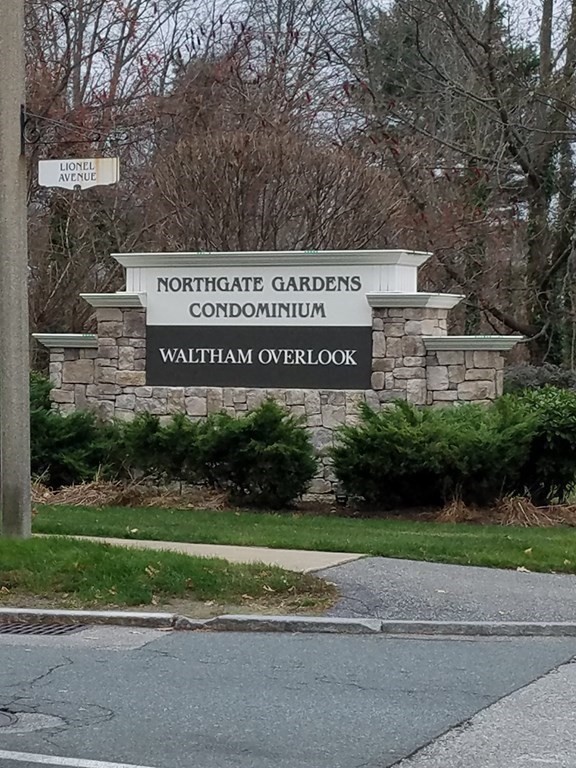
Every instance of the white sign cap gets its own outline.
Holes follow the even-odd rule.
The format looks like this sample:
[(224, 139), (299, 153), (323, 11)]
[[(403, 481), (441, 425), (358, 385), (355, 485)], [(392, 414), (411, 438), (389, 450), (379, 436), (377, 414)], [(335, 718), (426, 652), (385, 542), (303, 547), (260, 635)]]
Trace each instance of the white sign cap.
[(94, 158), (90, 159), (71, 159), (43, 160), (39, 162), (39, 185), (46, 187), (58, 187), (72, 190), (77, 188), (86, 189), (96, 186), (113, 184), (119, 181), (120, 175), (120, 164), (118, 158)]

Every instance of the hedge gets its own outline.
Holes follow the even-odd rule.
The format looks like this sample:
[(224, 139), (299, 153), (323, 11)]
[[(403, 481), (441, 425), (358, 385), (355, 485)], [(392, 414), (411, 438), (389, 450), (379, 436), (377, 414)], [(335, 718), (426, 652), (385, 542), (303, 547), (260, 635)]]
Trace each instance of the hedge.
[(539, 504), (565, 500), (574, 487), (576, 475), (576, 393), (548, 387), (514, 396), (505, 396), (488, 407), (473, 404), (441, 409), (419, 409), (404, 402), (376, 413), (366, 406), (362, 409), (360, 425), (342, 427), (332, 454), (335, 473), (344, 493), (367, 503), (390, 509), (406, 507), (435, 506), (458, 497), (471, 504), (490, 504), (507, 494), (524, 495)]
[[(341, 427), (331, 454), (337, 480), (346, 496), (387, 509), (438, 505), (458, 497), (471, 504), (487, 505), (508, 494), (525, 495), (538, 504), (565, 500), (574, 489), (576, 474), (576, 392), (548, 386), (504, 396), (489, 406), (471, 404), (442, 409), (420, 408), (400, 402), (377, 413), (364, 405), (359, 424)], [(113, 478), (143, 475), (161, 482), (197, 483), (227, 490), (237, 503), (270, 508), (282, 508), (304, 494), (318, 467), (309, 435), (302, 422), (271, 401), (238, 418), (222, 413), (195, 422), (183, 415), (175, 415), (165, 424), (157, 416), (144, 414), (128, 423), (101, 424), (92, 413), (80, 412), (65, 416), (49, 410), (49, 385), (41, 378), (35, 377), (31, 389), (32, 470), (52, 487), (92, 480), (97, 476)]]
[(239, 418), (219, 413), (200, 421), (193, 421), (181, 414), (173, 416), (166, 425), (156, 416), (144, 413), (128, 423), (102, 424), (93, 413), (79, 412), (64, 416), (47, 408), (48, 396), (45, 385), (39, 380), (35, 382), (31, 413), (32, 473), (53, 488), (91, 480), (97, 476), (108, 478), (128, 477), (137, 473), (164, 483), (174, 482), (199, 483), (227, 490), (238, 503), (262, 507), (279, 508), (288, 505), (304, 493), (317, 470), (317, 463), (308, 431), (302, 428), (301, 420), (287, 413), (271, 400)]

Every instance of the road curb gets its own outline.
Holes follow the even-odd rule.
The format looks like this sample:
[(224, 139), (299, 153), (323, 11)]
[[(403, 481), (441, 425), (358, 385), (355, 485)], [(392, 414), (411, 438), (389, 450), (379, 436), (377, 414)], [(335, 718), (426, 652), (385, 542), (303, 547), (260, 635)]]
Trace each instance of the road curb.
[(449, 621), (381, 620), (381, 633), (392, 635), (397, 635), (472, 636), (529, 637), (576, 637), (576, 622), (517, 622), (495, 621)]
[(90, 624), (121, 626), (132, 626), (183, 631), (244, 632), (262, 632), (387, 635), (392, 636), (465, 636), (506, 637), (576, 637), (576, 622), (434, 621), (400, 620), (388, 620), (369, 618), (341, 618), (298, 616), (238, 615), (223, 615), (208, 619), (197, 619), (176, 614), (165, 613), (117, 611), (84, 611), (37, 609), (0, 608), (0, 621), (33, 623)]
[(68, 624), (72, 623), (134, 626), (154, 628), (172, 628), (177, 618), (176, 614), (146, 612), (112, 611), (66, 610), (48, 609), (36, 609), (0, 608), (0, 621), (7, 621), (31, 623), (55, 623)]
[(273, 632), (349, 634), (377, 634), (381, 632), (381, 620), (377, 619), (291, 616), (241, 615), (222, 615), (209, 620), (205, 624), (206, 629), (214, 631)]

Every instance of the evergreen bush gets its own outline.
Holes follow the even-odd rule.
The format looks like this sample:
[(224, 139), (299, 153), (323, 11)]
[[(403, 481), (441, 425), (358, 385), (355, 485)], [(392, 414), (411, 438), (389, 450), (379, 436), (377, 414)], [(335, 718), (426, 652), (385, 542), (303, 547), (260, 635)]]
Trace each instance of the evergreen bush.
[(157, 415), (144, 413), (129, 422), (102, 424), (93, 413), (79, 412), (65, 416), (50, 410), (50, 384), (42, 376), (36, 376), (31, 387), (32, 468), (34, 476), (41, 476), (44, 482), (53, 487), (93, 480), (96, 476), (117, 477), (139, 473), (158, 482), (200, 483), (229, 490), (235, 500), (253, 506), (280, 508), (302, 495), (316, 472), (317, 464), (310, 438), (300, 421), (271, 401), (238, 418), (222, 413), (195, 422), (182, 414), (175, 415), (164, 425)]
[(345, 426), (340, 429), (337, 443), (332, 452), (335, 474), (348, 495), (388, 509), (394, 508), (438, 505), (458, 496), (468, 503), (488, 504), (517, 488), (522, 469), (528, 457), (535, 428), (535, 419), (519, 401), (504, 400), (488, 408), (474, 404), (442, 409), (420, 409), (402, 401), (378, 413), (365, 406), (361, 409), (361, 422), (354, 426)]
[(204, 423), (201, 438), (202, 474), (211, 484), (228, 489), (236, 502), (261, 507), (280, 508), (289, 504), (305, 492), (317, 469), (317, 462), (308, 432), (302, 427), (302, 420), (289, 414), (273, 401), (268, 401), (245, 416), (235, 418), (222, 414), (210, 418)]
[(563, 502), (574, 489), (576, 478), (576, 392), (550, 387), (527, 391), (517, 397), (537, 424), (531, 444), (529, 456), (523, 467), (519, 485), (536, 504), (546, 504), (555, 501)]

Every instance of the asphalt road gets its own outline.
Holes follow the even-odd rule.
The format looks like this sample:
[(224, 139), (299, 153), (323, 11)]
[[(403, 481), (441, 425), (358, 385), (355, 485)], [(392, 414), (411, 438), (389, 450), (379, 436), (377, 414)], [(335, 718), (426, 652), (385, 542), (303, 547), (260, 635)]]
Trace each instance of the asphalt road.
[(328, 615), (354, 617), (358, 616), (391, 619), (454, 621), (576, 621), (576, 577), (571, 575), (530, 573), (496, 569), (422, 562), (376, 557), (372, 557), (317, 572), (318, 575), (338, 585), (342, 598)]
[(422, 639), (379, 636), (179, 633), (129, 629), (91, 628), (77, 635), (61, 638), (0, 636), (0, 707), (21, 714), (16, 727), (0, 729), (0, 765), (4, 768), (65, 765), (71, 768), (118, 768), (119, 764), (167, 768), (385, 768), (404, 758), (452, 727), (576, 656), (576, 639)]

